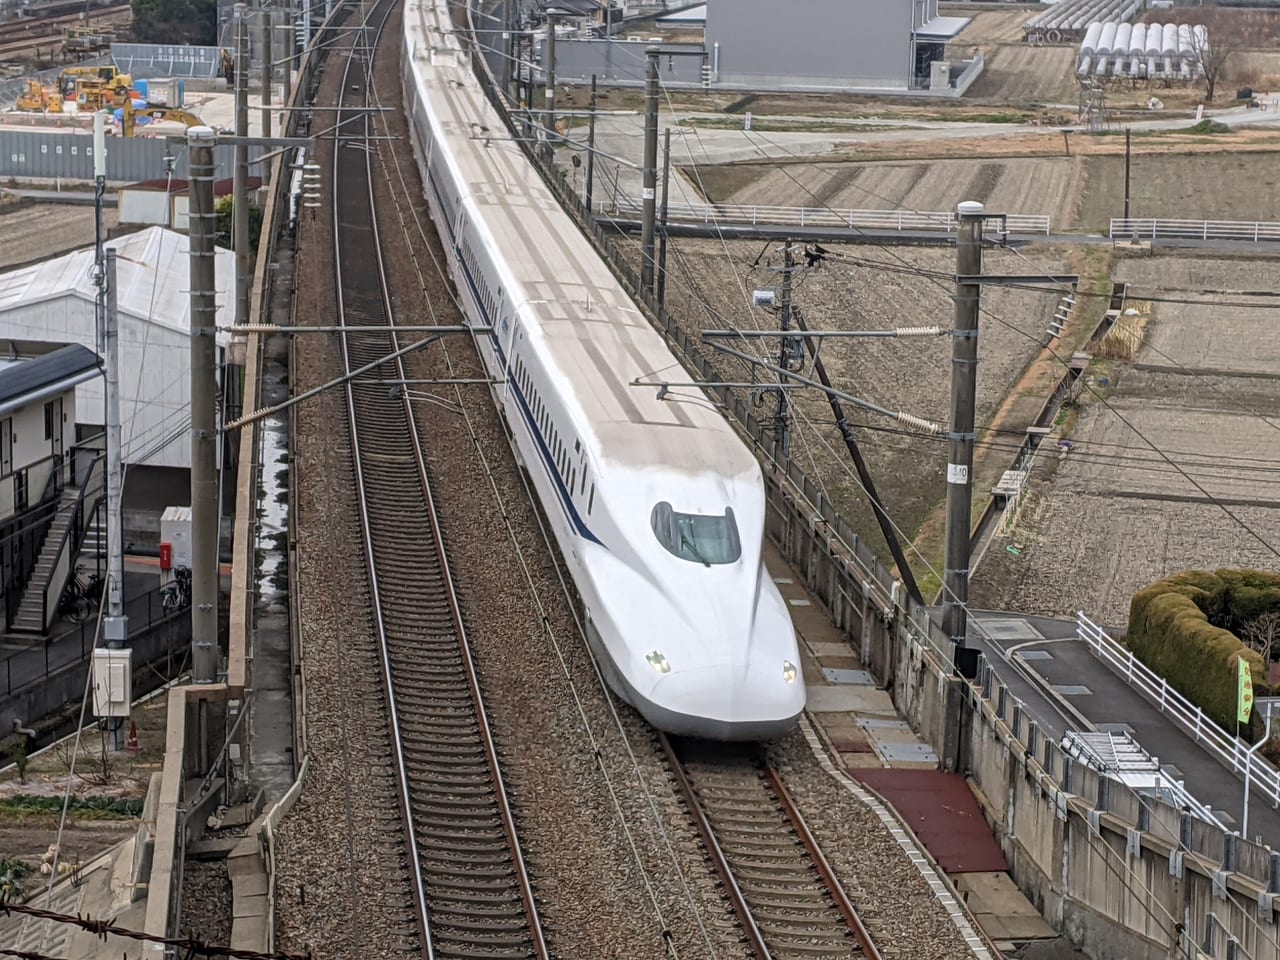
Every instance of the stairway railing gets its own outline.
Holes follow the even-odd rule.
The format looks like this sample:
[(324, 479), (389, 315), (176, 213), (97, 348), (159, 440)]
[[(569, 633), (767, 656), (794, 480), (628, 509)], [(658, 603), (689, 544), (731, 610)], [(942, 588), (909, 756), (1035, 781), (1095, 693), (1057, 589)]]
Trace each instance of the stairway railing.
[(55, 560), (42, 585), (41, 614), (42, 631), (47, 632), (57, 611), (64, 590), (75, 569), (75, 561), (87, 527), (104, 497), (103, 483), (105, 471), (105, 462), (103, 453), (97, 453), (90, 462), (84, 482), (80, 485), (77, 497), (70, 509), (70, 519), (56, 548)]

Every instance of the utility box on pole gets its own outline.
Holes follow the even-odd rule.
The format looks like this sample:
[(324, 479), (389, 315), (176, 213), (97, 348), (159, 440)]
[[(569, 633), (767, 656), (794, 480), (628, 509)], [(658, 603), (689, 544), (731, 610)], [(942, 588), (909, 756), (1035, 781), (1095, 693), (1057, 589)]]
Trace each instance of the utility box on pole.
[(102, 718), (126, 718), (130, 716), (132, 700), (131, 649), (125, 648), (97, 648), (93, 654), (93, 703), (95, 716)]

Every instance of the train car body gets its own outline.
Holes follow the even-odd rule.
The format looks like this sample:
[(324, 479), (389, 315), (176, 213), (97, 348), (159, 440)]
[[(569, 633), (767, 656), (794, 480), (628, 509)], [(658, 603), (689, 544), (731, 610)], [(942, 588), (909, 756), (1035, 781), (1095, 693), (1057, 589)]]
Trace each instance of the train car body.
[(676, 387), (662, 400), (655, 387), (633, 387), (632, 380), (647, 376), (686, 381), (688, 376), (529, 163), (484, 94), (450, 22), (446, 0), (406, 0), (402, 67), (406, 109), (428, 201), (468, 323), (493, 330), (476, 337), (516, 451), (533, 483), (586, 611), (588, 640), (611, 688), (656, 727), (670, 733), (728, 740), (771, 738), (794, 726), (806, 699), (795, 635), (786, 606), (762, 562), (764, 490), (759, 464), (703, 392)]

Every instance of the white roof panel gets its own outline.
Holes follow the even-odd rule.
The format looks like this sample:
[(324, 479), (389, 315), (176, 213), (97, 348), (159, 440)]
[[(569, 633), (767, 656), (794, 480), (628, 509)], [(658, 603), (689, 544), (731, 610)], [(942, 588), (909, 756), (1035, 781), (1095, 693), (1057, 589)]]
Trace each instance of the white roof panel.
[[(186, 335), (189, 331), (190, 288), (189, 275), (189, 237), (157, 225), (107, 242), (107, 247), (117, 250), (118, 309), (123, 313)], [(54, 259), (0, 274), (0, 316), (8, 309), (72, 295), (93, 303), (97, 295), (92, 275), (94, 251), (91, 246)], [(224, 329), (233, 323), (234, 287), (234, 255), (226, 249), (216, 248), (217, 323), (220, 343), (225, 345), (230, 337)]]

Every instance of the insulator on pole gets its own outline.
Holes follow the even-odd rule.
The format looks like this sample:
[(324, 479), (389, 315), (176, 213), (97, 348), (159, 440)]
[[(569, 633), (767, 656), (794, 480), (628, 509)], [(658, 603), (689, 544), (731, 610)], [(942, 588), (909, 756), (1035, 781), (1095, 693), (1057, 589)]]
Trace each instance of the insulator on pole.
[(899, 412), (895, 414), (895, 419), (900, 423), (906, 426), (912, 427), (936, 435), (943, 433), (943, 426), (927, 419), (919, 417), (903, 412)]
[(949, 328), (945, 328), (938, 326), (929, 326), (927, 327), (903, 327), (895, 328), (894, 333), (896, 337), (916, 337), (939, 336), (950, 332)]

